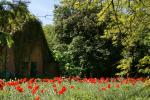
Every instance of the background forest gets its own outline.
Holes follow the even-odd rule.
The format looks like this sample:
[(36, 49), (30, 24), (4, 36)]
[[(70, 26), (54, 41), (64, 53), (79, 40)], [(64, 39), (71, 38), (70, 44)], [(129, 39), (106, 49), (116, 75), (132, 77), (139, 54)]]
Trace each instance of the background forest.
[[(48, 43), (50, 51), (55, 59), (59, 64), (59, 70), (61, 75), (72, 76), (80, 75), (78, 76), (96, 77), (107, 76), (111, 77), (115, 75), (128, 76), (150, 76), (150, 5), (150, 0), (61, 0), (60, 5), (55, 5), (54, 16), (54, 24), (42, 26)], [(12, 37), (14, 32), (22, 31), (22, 26), (29, 21), (35, 20), (39, 20), (28, 11), (26, 4), (22, 2), (16, 4), (10, 2), (2, 1), (0, 4), (0, 47), (6, 46), (7, 44), (10, 48), (13, 43)], [(0, 59), (5, 59), (4, 57)]]
[(49, 46), (49, 47), (53, 53), (54, 58), (59, 61), (63, 72), (62, 74), (77, 75), (83, 75), (95, 77), (105, 76), (122, 75), (131, 76), (150, 75), (150, 15), (150, 1), (146, 0), (86, 0), (62, 0), (60, 4), (55, 6), (54, 17), (54, 25), (47, 25), (43, 27)]

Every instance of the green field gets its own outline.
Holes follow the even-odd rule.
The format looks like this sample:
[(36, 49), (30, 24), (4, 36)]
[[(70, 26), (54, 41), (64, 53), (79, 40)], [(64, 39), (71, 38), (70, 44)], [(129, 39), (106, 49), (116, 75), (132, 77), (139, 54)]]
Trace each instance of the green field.
[(99, 78), (101, 79), (91, 78), (87, 79), (87, 78), (82, 79), (78, 78), (61, 78), (57, 77), (53, 79), (26, 79), (26, 78), (14, 81), (10, 81), (6, 82), (1, 81), (1, 83), (0, 100), (150, 100), (150, 89), (148, 81), (144, 83), (145, 79), (140, 78), (136, 79), (129, 78), (127, 79), (119, 78)]

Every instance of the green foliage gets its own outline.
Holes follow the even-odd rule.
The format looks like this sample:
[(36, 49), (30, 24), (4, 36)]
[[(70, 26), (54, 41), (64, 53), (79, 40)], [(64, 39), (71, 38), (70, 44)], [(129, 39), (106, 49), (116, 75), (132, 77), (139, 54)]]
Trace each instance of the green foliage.
[(21, 30), (21, 29), (24, 24), (28, 19), (29, 15), (30, 15), (26, 5), (25, 4), (21, 2), (17, 4), (14, 4), (10, 2), (4, 1), (0, 1), (0, 24), (1, 22), (0, 27), (0, 33), (1, 31), (0, 40), (0, 45), (8, 45), (8, 47), (11, 47), (12, 43), (13, 43), (12, 34), (16, 32), (17, 31)]
[[(149, 14), (150, 14), (150, 10), (147, 4), (150, 4), (150, 2), (145, 0), (135, 0), (137, 1), (121, 0), (117, 1), (113, 0), (107, 0), (102, 3), (102, 10), (98, 13), (99, 21), (100, 23), (105, 22), (109, 19), (111, 20), (111, 22), (107, 24), (107, 26), (104, 32), (103, 38), (111, 39), (114, 46), (117, 46), (117, 48), (123, 47), (121, 55), (122, 55), (122, 58), (120, 59), (118, 67), (122, 72), (119, 72), (121, 73), (116, 75), (127, 75), (138, 73), (138, 68), (136, 67), (141, 62), (140, 60), (150, 54), (149, 47), (150, 49), (149, 42), (150, 44), (149, 35), (149, 28), (150, 24), (148, 23), (150, 19)], [(145, 73), (149, 74), (149, 70), (148, 72), (149, 67), (145, 65), (146, 69)]]
[(150, 56), (143, 56), (145, 57), (139, 60), (139, 66), (138, 64), (139, 70), (139, 72), (142, 73), (146, 74), (146, 73), (150, 74)]
[[(115, 1), (117, 0), (108, 0), (102, 1), (96, 0), (92, 1), (82, 0), (83, 1), (77, 0), (62, 0), (60, 4), (55, 9), (55, 18), (54, 16), (55, 24), (55, 32), (57, 36), (58, 40), (58, 46), (65, 45), (65, 49), (61, 50), (57, 48), (54, 49), (54, 54), (56, 58), (61, 58), (60, 62), (63, 62), (64, 66), (67, 62), (68, 63), (75, 66), (87, 66), (93, 70), (92, 66), (97, 66), (96, 70), (101, 70), (102, 73), (106, 73), (108, 69), (111, 70), (110, 67), (105, 68), (100, 66), (111, 66), (114, 72), (116, 66), (121, 72), (116, 75), (134, 75), (135, 73), (142, 72), (149, 74), (149, 64), (141, 64), (141, 60), (150, 55), (150, 50), (149, 52), (150, 44), (150, 36), (149, 32), (150, 24), (148, 23), (150, 19), (149, 14), (150, 14), (148, 5), (150, 2), (145, 0), (141, 1), (141, 0), (134, 1), (124, 0)], [(142, 65), (144, 69), (141, 69), (137, 66)]]
[(6, 46), (11, 47), (13, 43), (13, 40), (11, 35), (7, 33), (1, 32), (0, 33), (0, 46), (8, 45)]
[(53, 47), (56, 43), (57, 45), (57, 38), (55, 32), (55, 26), (53, 25), (46, 25), (44, 26), (43, 27), (43, 28), (47, 42), (49, 46), (49, 49), (52, 50), (53, 50)]
[[(98, 74), (100, 75), (99, 71), (101, 71), (101, 73), (105, 73), (111, 70), (108, 68), (110, 67), (106, 68), (100, 66), (112, 66), (112, 62), (116, 62), (117, 57), (121, 56), (119, 55), (113, 58), (109, 57), (115, 54), (113, 53), (110, 51), (115, 49), (116, 50), (115, 46), (111, 45), (112, 43), (109, 39), (103, 38), (104, 32), (105, 29), (107, 25), (111, 20), (108, 19), (104, 22), (99, 23), (99, 17), (97, 16), (101, 10), (101, 4), (98, 0), (90, 1), (92, 2), (85, 0), (82, 1), (78, 0), (71, 0), (73, 1), (66, 0), (62, 0), (61, 4), (55, 8), (54, 14), (55, 14), (54, 18), (55, 22), (55, 32), (57, 36), (58, 41), (53, 51), (55, 58), (58, 59), (58, 57), (61, 63), (63, 62), (62, 66), (63, 65), (70, 63), (69, 64), (74, 66), (78, 66), (82, 67), (82, 69), (91, 71), (87, 73), (93, 73), (93, 76)], [(98, 70), (97, 74), (93, 72), (93, 67), (94, 65), (94, 70)], [(63, 50), (61, 49), (59, 48), (63, 48)]]
[(28, 19), (30, 15), (28, 10), (26, 4), (25, 4), (21, 2), (17, 3), (18, 4), (14, 4), (11, 2), (5, 1), (1, 1), (0, 4), (0, 24), (1, 22), (0, 26), (0, 30), (4, 32), (10, 33), (10, 34), (14, 33), (19, 30), (21, 30), (21, 29), (24, 24)]

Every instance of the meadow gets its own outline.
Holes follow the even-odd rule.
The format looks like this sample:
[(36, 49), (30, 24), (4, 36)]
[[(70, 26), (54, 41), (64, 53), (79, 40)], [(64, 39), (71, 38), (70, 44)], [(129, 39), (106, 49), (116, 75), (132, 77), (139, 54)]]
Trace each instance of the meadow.
[(97, 78), (77, 78), (79, 77), (69, 78), (56, 77), (52, 79), (48, 79), (33, 78), (29, 79), (25, 78), (7, 81), (3, 80), (0, 81), (0, 100), (150, 100), (150, 80), (143, 78), (122, 78), (118, 77), (114, 78), (103, 78), (105, 77)]

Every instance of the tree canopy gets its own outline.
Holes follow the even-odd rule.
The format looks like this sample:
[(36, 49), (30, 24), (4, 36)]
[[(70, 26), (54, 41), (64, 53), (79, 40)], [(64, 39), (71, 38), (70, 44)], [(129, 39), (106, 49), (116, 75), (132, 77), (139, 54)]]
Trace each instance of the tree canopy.
[(22, 26), (26, 23), (27, 20), (28, 22), (29, 16), (31, 16), (27, 8), (26, 4), (22, 2), (14, 3), (6, 1), (1, 1), (0, 4), (0, 29), (1, 35), (2, 33), (4, 34), (2, 35), (1, 36), (0, 43), (0, 44), (5, 43), (3, 44), (7, 43), (8, 47), (9, 45), (10, 47), (13, 42), (13, 40), (11, 38), (12, 34), (16, 32), (17, 31), (21, 30)]
[(149, 16), (150, 12), (150, 8), (149, 6), (150, 2), (146, 0), (87, 0), (61, 0), (60, 5), (57, 5), (54, 12), (55, 14), (54, 19), (55, 23), (54, 24), (55, 30), (58, 40), (58, 44), (54, 46), (54, 50), (53, 51), (56, 58), (66, 66), (66, 70), (71, 69), (77, 68), (77, 66), (87, 69), (92, 69), (89, 71), (93, 72), (93, 76), (97, 74), (95, 72), (99, 70), (98, 74), (102, 74), (106, 73), (110, 71), (111, 73), (115, 72), (116, 68), (118, 68), (118, 75), (132, 75), (140, 73), (145, 73), (150, 74), (149, 64), (150, 50), (150, 45), (149, 22), (150, 18)]

